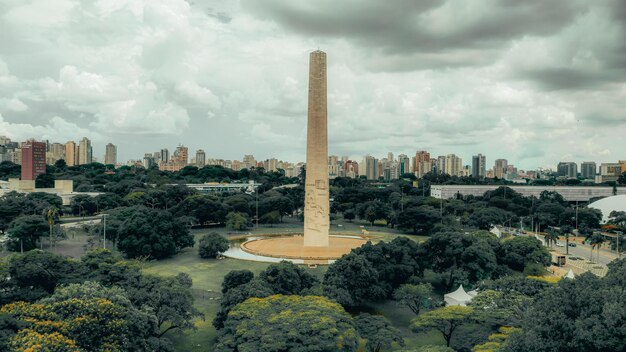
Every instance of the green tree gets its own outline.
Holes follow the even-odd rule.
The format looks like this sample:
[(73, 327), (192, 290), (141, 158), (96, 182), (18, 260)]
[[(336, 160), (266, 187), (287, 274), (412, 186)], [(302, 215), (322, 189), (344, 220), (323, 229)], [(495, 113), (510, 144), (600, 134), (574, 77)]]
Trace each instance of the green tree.
[(280, 222), (280, 217), (281, 219), (280, 212), (278, 211), (272, 211), (267, 213), (260, 217), (260, 222), (264, 223), (269, 224), (272, 226)]
[(254, 277), (254, 274), (250, 271), (245, 269), (243, 270), (237, 270), (231, 271), (225, 275), (222, 284), (222, 294), (226, 294), (227, 291), (231, 289), (247, 283), (251, 281)]
[(247, 229), (248, 225), (248, 218), (246, 214), (238, 212), (229, 212), (226, 216), (226, 227), (233, 230), (238, 231), (243, 231)]
[(156, 336), (161, 337), (171, 331), (178, 331), (188, 329), (196, 329), (192, 319), (204, 316), (194, 306), (194, 300), (191, 290), (191, 279), (186, 275), (180, 275), (173, 277), (163, 277), (148, 275), (141, 275), (133, 279), (126, 281), (120, 282), (121, 287), (127, 292), (130, 299), (135, 307), (149, 307), (156, 317), (157, 326), (158, 332)]
[(97, 210), (97, 203), (95, 202), (95, 198), (88, 195), (79, 194), (73, 197), (70, 204), (71, 209), (72, 213), (81, 216), (90, 216), (94, 214)]
[[(14, 191), (10, 191), (0, 198), (0, 230), (3, 234), (7, 229), (11, 222), (21, 215), (27, 210), (34, 207), (24, 194), (18, 193)], [(38, 213), (35, 211), (27, 213), (34, 215)]]
[(41, 238), (48, 234), (49, 227), (42, 215), (25, 215), (17, 218), (11, 222), (8, 232), (8, 236), (10, 240), (8, 248), (12, 251), (28, 251), (37, 247), (37, 243), (41, 241)]
[(229, 244), (228, 240), (219, 234), (214, 232), (204, 235), (199, 242), (199, 250), (198, 252), (201, 258), (216, 258), (220, 253), (224, 252), (229, 249)]
[(455, 350), (449, 347), (441, 345), (425, 345), (416, 348), (410, 349), (406, 349), (398, 350), (398, 352), (455, 352)]
[(361, 337), (367, 340), (366, 347), (367, 352), (377, 352), (391, 348), (394, 342), (401, 346), (405, 344), (399, 330), (394, 327), (385, 317), (376, 315), (371, 315), (367, 313), (361, 313), (355, 320), (357, 331)]
[(522, 324), (526, 311), (533, 301), (531, 297), (518, 293), (505, 292), (490, 290), (482, 291), (469, 302), (468, 306), (474, 309), (474, 318), (482, 323), (498, 326), (516, 326), (518, 327)]
[(393, 294), (393, 298), (401, 304), (407, 306), (411, 311), (417, 315), (419, 315), (420, 311), (424, 306), (427, 300), (431, 299), (433, 292), (433, 287), (427, 283), (425, 284), (405, 284), (400, 286)]
[(341, 306), (322, 297), (314, 296), (292, 296), (274, 295), (266, 298), (252, 298), (238, 305), (229, 313), (224, 328), (220, 331), (215, 351), (220, 352), (250, 351), (265, 352), (275, 351), (330, 352), (342, 351), (347, 352), (356, 351), (358, 344), (358, 335), (350, 315), (345, 312)]
[(9, 345), (11, 338), (21, 329), (27, 326), (28, 324), (17, 319), (11, 315), (7, 314), (0, 314), (0, 351), (10, 351)]
[[(24, 338), (23, 334), (32, 334), (36, 335), (57, 333), (59, 340), (66, 340), (68, 345), (76, 345), (76, 351), (133, 350), (154, 350), (152, 339), (156, 333), (156, 323), (152, 316), (131, 307), (124, 307), (105, 299), (84, 299), (73, 298), (47, 303), (30, 303), (18, 302), (9, 304), (0, 308), (0, 313), (11, 314), (22, 320), (35, 323), (23, 330), (11, 339), (11, 345), (16, 346), (20, 343), (28, 343), (28, 339)], [(58, 347), (50, 351), (68, 351), (66, 349)]]
[(530, 264), (538, 264), (544, 267), (549, 266), (551, 261), (551, 256), (547, 249), (542, 245), (540, 241), (533, 237), (522, 236), (518, 236), (503, 240), (501, 249), (502, 253), (500, 257), (501, 262), (514, 270), (521, 271)]
[(604, 242), (605, 240), (603, 236), (599, 233), (598, 234), (597, 232), (592, 234), (589, 238), (589, 242), (591, 249), (590, 262), (592, 258), (593, 249), (597, 249), (598, 253), (597, 256), (597, 260), (599, 257), (599, 253), (601, 246)]
[(272, 264), (259, 275), (260, 279), (266, 282), (268, 286), (274, 293), (288, 295), (299, 294), (304, 290), (309, 288), (318, 283), (317, 278), (308, 273), (300, 267), (288, 261), (282, 261), (279, 263)]
[(16, 352), (28, 352), (32, 351), (43, 352), (55, 352), (59, 351), (68, 352), (82, 352), (74, 340), (68, 338), (57, 332), (47, 333), (46, 332), (42, 333), (29, 329), (23, 329), (16, 334), (10, 341), (10, 350)]
[(489, 242), (479, 236), (457, 232), (437, 232), (420, 247), (425, 262), (431, 267), (433, 271), (441, 276), (445, 291), (449, 291), (460, 284), (471, 285), (480, 281), (491, 278), (498, 266), (495, 252)]
[(252, 297), (267, 297), (275, 293), (268, 286), (266, 282), (258, 278), (254, 278), (248, 282), (228, 289), (220, 301), (220, 308), (212, 322), (213, 326), (217, 329), (221, 329), (224, 327), (224, 323), (231, 309), (237, 305)]
[(435, 225), (441, 221), (441, 217), (440, 212), (432, 207), (425, 205), (417, 207), (407, 207), (404, 211), (400, 212), (397, 218), (397, 225), (398, 229), (411, 233), (415, 235), (422, 234), (429, 234)]
[(21, 254), (16, 254), (6, 259), (2, 266), (4, 270), (0, 270), (0, 305), (11, 302), (18, 301), (33, 301), (49, 295), (54, 291), (57, 285), (73, 283), (82, 281), (82, 275), (84, 271), (81, 263), (52, 253), (35, 249)]
[(503, 224), (510, 219), (515, 222), (515, 215), (502, 209), (489, 207), (490, 208), (482, 208), (478, 209), (468, 217), (467, 223), (468, 225), (483, 230), (489, 230), (494, 225), (499, 224)]
[(108, 224), (108, 231), (116, 241), (118, 249), (128, 257), (133, 258), (140, 256), (148, 256), (156, 259), (160, 259), (172, 256), (184, 248), (193, 246), (194, 240), (190, 233), (187, 225), (183, 220), (174, 217), (168, 212), (138, 206), (134, 207), (119, 208), (111, 214)]
[(180, 216), (189, 216), (195, 219), (197, 223), (201, 225), (209, 223), (210, 224), (223, 224), (226, 220), (227, 210), (222, 203), (213, 199), (209, 196), (203, 195), (194, 195), (186, 198), (175, 207), (172, 210), (172, 214)]
[(552, 245), (558, 241), (559, 237), (559, 231), (552, 227), (547, 230), (545, 235), (544, 236), (545, 241), (547, 242), (548, 246), (552, 247)]
[(373, 266), (364, 256), (350, 253), (341, 257), (330, 266), (324, 276), (324, 283), (326, 295), (334, 299), (339, 302), (344, 306), (352, 307), (357, 306), (369, 301), (375, 301), (380, 300), (386, 297), (385, 289), (379, 283), (379, 273)]
[(585, 351), (589, 352), (612, 351), (626, 351), (626, 332), (624, 328), (626, 313), (626, 307), (624, 303), (623, 288), (616, 285), (609, 277), (614, 274), (611, 269), (623, 269), (623, 265), (609, 269), (609, 274), (604, 278), (600, 278), (590, 273), (581, 274), (574, 280), (560, 280), (554, 288), (547, 290), (537, 298), (525, 315), (520, 331), (511, 335), (508, 339), (504, 351), (511, 352), (538, 352), (559, 351), (566, 352)]
[(35, 187), (38, 188), (52, 188), (54, 187), (55, 179), (54, 175), (46, 173), (45, 174), (41, 174), (36, 177), (35, 182)]
[(62, 200), (60, 196), (53, 194), (42, 192), (33, 192), (26, 195), (27, 200), (31, 203), (29, 206), (33, 211), (33, 213), (39, 214), (48, 209), (62, 210)]
[(356, 218), (354, 210), (350, 209), (343, 211), (343, 218), (348, 221), (351, 222)]
[(511, 327), (503, 327), (505, 326), (499, 328), (497, 332), (492, 334), (488, 337), (488, 341), (481, 344), (477, 345), (472, 348), (472, 352), (496, 352), (503, 351), (506, 345), (506, 343), (511, 334), (515, 333), (520, 331), (520, 329)]
[(112, 209), (124, 206), (127, 206), (127, 202), (123, 198), (118, 195), (114, 193), (105, 193), (99, 195), (95, 197), (95, 201), (97, 205), (98, 211), (103, 211)]
[(469, 307), (457, 306), (448, 306), (430, 311), (423, 314), (412, 320), (410, 327), (414, 332), (425, 331), (435, 329), (441, 333), (446, 342), (446, 346), (450, 346), (450, 342), (457, 328), (469, 322), (474, 309)]

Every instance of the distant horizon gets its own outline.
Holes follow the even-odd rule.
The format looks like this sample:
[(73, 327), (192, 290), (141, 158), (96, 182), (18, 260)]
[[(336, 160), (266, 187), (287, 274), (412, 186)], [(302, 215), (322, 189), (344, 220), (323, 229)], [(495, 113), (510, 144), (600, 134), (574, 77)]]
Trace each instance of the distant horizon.
[(295, 1), (190, 2), (175, 0), (165, 2), (93, 3), (10, 2), (4, 5), (0, 25), (5, 36), (0, 46), (0, 133), (18, 141), (33, 137), (64, 142), (79, 134), (93, 140), (98, 158), (107, 142), (116, 141), (120, 160), (137, 159), (143, 153), (182, 143), (193, 149), (204, 149), (208, 156), (235, 160), (248, 152), (263, 159), (304, 160), (306, 131), (308, 53), (319, 48), (328, 54), (328, 97), (329, 149), (332, 154), (357, 156), (428, 150), (433, 155), (456, 154), (468, 162), (473, 154), (482, 153), (492, 161), (503, 157), (521, 168), (553, 167), (560, 161), (594, 161), (600, 163), (626, 159), (623, 132), (626, 127), (626, 53), (624, 7), (619, 1), (569, 1), (561, 4), (492, 2), (457, 5), (448, 1), (390, 4), (370, 0), (340, 4), (326, 0), (311, 4)]
[[(554, 165), (546, 165), (526, 168), (518, 165), (517, 161), (503, 157), (496, 157), (491, 159), (488, 154), (482, 153), (476, 153), (471, 155), (467, 158), (456, 153), (435, 154), (427, 149), (418, 149), (412, 153), (398, 152), (392, 152), (395, 160), (402, 154), (406, 155), (410, 158), (414, 157), (416, 151), (424, 150), (430, 153), (431, 159), (435, 159), (439, 156), (445, 156), (449, 154), (454, 154), (462, 159), (462, 166), (468, 165), (471, 166), (472, 157), (476, 155), (481, 154), (487, 158), (487, 170), (492, 169), (496, 159), (506, 159), (509, 164), (514, 166), (519, 169), (526, 171), (534, 171), (539, 169), (556, 171), (556, 168), (559, 162), (575, 162), (580, 168), (580, 164), (584, 162), (596, 162), (598, 170), (601, 163), (617, 163), (621, 160), (626, 160), (626, 158), (606, 161), (590, 160), (560, 160), (555, 162)], [(212, 159), (231, 160), (242, 160), (244, 155), (253, 155), (258, 162), (274, 158), (280, 161), (296, 164), (306, 162), (305, 157), (300, 160), (289, 160), (274, 156), (262, 157), (260, 158), (252, 152), (243, 154), (239, 157), (229, 158), (210, 155), (205, 148), (194, 149), (183, 143), (180, 143), (172, 147), (162, 147), (157, 150), (141, 152), (136, 158), (120, 159), (120, 152), (119, 145), (113, 142), (107, 142), (102, 145), (102, 153), (93, 153), (93, 158), (98, 162), (103, 163), (105, 154), (104, 151), (106, 144), (111, 143), (117, 147), (118, 157), (117, 164), (125, 164), (130, 161), (135, 161), (143, 159), (144, 154), (158, 152), (162, 149), (166, 148), (171, 154), (179, 144), (189, 148), (189, 162), (195, 155), (197, 150), (201, 149), (205, 151), (206, 156), (206, 160)], [(387, 157), (387, 151), (377, 154), (371, 153), (367, 153), (363, 155), (349, 155), (347, 159), (360, 163), (364, 160), (365, 156), (370, 155), (379, 160)], [(20, 143), (30, 139), (43, 142), (64, 144), (70, 141), (60, 142), (34, 138), (33, 137), (18, 141), (6, 136), (10, 138), (12, 142), (16, 142)], [(331, 150), (331, 145), (329, 142), (329, 156), (336, 156), (341, 158), (346, 155), (334, 154)], [(83, 137), (70, 140), (78, 143)], [(89, 139), (92, 143), (92, 149), (95, 150), (93, 140)]]

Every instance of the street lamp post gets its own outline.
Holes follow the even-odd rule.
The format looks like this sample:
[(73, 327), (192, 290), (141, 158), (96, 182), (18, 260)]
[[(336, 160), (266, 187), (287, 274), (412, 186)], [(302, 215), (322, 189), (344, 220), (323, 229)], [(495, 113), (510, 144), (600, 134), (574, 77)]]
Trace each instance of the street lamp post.
[(256, 229), (258, 230), (259, 221), (258, 206), (258, 186), (255, 185), (256, 201), (256, 214), (255, 218), (256, 222)]
[(575, 210), (576, 208), (575, 215), (575, 227), (577, 231), (578, 229), (578, 210), (579, 206), (578, 205), (578, 201), (576, 201), (576, 203)]
[(103, 216), (103, 249), (106, 249), (106, 216), (109, 214), (102, 214)]

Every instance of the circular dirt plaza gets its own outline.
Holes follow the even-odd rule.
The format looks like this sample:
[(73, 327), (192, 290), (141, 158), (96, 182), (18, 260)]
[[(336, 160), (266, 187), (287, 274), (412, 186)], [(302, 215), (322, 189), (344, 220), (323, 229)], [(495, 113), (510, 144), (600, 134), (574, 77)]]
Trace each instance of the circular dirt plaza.
[(337, 259), (343, 255), (349, 253), (351, 249), (359, 247), (367, 242), (364, 238), (352, 237), (329, 236), (329, 247), (304, 247), (304, 236), (290, 236), (288, 237), (280, 237), (266, 238), (248, 241), (241, 244), (242, 250), (255, 255), (291, 259), (328, 260)]

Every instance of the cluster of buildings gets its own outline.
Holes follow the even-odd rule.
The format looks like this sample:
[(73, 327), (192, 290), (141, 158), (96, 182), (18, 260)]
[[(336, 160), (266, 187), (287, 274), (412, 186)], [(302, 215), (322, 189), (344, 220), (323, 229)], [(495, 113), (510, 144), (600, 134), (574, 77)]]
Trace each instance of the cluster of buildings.
[(626, 172), (626, 160), (619, 160), (618, 162), (610, 163), (601, 163), (598, 170), (597, 162), (582, 162), (580, 165), (580, 173), (578, 170), (578, 164), (574, 162), (558, 162), (556, 173), (558, 177), (569, 179), (574, 179), (581, 178), (585, 180), (592, 180), (596, 183), (600, 183), (616, 181), (622, 173)]
[(329, 174), (331, 178), (338, 177), (357, 177), (364, 176), (368, 179), (375, 180), (381, 179), (390, 180), (401, 178), (405, 174), (412, 174), (419, 178), (428, 173), (441, 174), (447, 174), (453, 176), (472, 176), (478, 179), (495, 177), (507, 179), (530, 178), (537, 178), (537, 171), (526, 172), (519, 170), (505, 159), (497, 159), (493, 167), (488, 169), (485, 156), (481, 154), (473, 156), (471, 165), (464, 165), (462, 159), (454, 154), (432, 157), (428, 151), (420, 150), (413, 157), (401, 153), (396, 159), (390, 151), (386, 157), (380, 159), (367, 154), (360, 163), (347, 157), (329, 156)]
[[(30, 161), (22, 160), (31, 154), (29, 150), (33, 148), (37, 155), (36, 161), (45, 164), (52, 165), (60, 160), (64, 160), (68, 166), (73, 166), (87, 164), (97, 161), (93, 154), (93, 149), (91, 141), (85, 137), (78, 142), (70, 141), (63, 143), (44, 141), (37, 141), (32, 139), (22, 142), (16, 142), (5, 136), (0, 136), (0, 162), (5, 161), (10, 161), (19, 165), (30, 164)], [(106, 152), (103, 160), (105, 164), (117, 165), (117, 147), (110, 143), (106, 147)]]
[[(380, 159), (368, 154), (359, 161), (343, 156), (329, 155), (328, 160), (329, 178), (344, 177), (355, 178), (363, 176), (370, 180), (383, 179), (387, 181), (401, 178), (405, 174), (412, 174), (419, 178), (430, 172), (436, 174), (447, 174), (453, 176), (472, 176), (477, 179), (488, 178), (505, 179), (514, 182), (525, 183), (529, 180), (554, 176), (564, 179), (580, 179), (601, 183), (617, 180), (622, 173), (626, 172), (626, 160), (610, 163), (582, 162), (580, 165), (574, 162), (559, 162), (555, 171), (542, 169), (529, 171), (520, 170), (505, 159), (496, 159), (491, 167), (487, 167), (486, 155), (480, 154), (472, 156), (471, 164), (464, 164), (459, 156), (451, 154), (432, 157), (427, 150), (419, 150), (412, 157), (402, 153), (396, 157), (390, 152), (384, 157)], [(31, 140), (23, 142), (16, 142), (0, 135), (0, 161), (9, 161), (22, 165), (22, 179), (33, 180), (40, 174), (45, 172), (45, 164), (51, 165), (62, 159), (70, 166), (87, 164), (97, 161), (93, 154), (92, 142), (87, 138), (82, 138), (79, 142), (69, 141), (63, 144)], [(145, 153), (142, 160), (130, 160), (126, 164), (147, 168), (156, 167), (164, 171), (178, 171), (186, 166), (192, 165), (200, 168), (207, 165), (217, 165), (237, 171), (244, 169), (263, 168), (268, 171), (283, 170), (286, 177), (297, 177), (304, 162), (293, 163), (271, 158), (257, 161), (253, 155), (245, 155), (242, 160), (232, 160), (208, 158), (204, 150), (200, 149), (193, 154), (189, 154), (189, 148), (179, 144), (171, 153), (167, 148), (151, 153)], [(105, 146), (105, 153), (102, 160), (103, 164), (121, 166), (118, 162), (116, 145), (110, 143)]]

